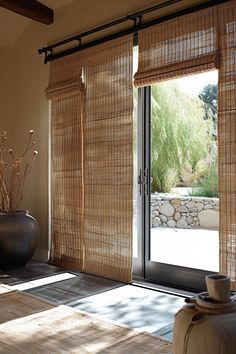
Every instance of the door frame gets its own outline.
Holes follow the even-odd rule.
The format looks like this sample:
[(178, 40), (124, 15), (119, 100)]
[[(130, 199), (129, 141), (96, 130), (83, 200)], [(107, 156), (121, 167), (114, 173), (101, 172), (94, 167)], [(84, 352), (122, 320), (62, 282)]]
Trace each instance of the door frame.
[(145, 236), (148, 230), (148, 225), (150, 209), (150, 204), (148, 208), (147, 198), (150, 193), (148, 180), (144, 174), (146, 167), (148, 161), (148, 165), (151, 162), (146, 160), (150, 158), (149, 155), (147, 140), (150, 136), (149, 126), (150, 118), (150, 87), (145, 87), (141, 88), (138, 88), (138, 105), (137, 128), (137, 152), (138, 156), (137, 161), (137, 171), (138, 169), (137, 177), (137, 181), (133, 182), (138, 184), (137, 203), (137, 233), (138, 253), (138, 257), (133, 259), (133, 278), (138, 279), (145, 280), (145, 254), (146, 250), (145, 239), (144, 234)]
[(150, 226), (151, 206), (151, 177), (149, 171), (151, 171), (151, 85), (138, 89), (138, 149), (138, 183), (139, 185), (137, 229), (138, 245), (138, 258), (134, 259), (133, 268), (133, 273), (134, 279), (137, 279), (179, 289), (197, 292), (206, 291), (205, 279), (206, 275), (215, 274), (214, 272), (178, 266), (174, 265), (151, 261), (150, 256), (150, 242), (151, 230)]

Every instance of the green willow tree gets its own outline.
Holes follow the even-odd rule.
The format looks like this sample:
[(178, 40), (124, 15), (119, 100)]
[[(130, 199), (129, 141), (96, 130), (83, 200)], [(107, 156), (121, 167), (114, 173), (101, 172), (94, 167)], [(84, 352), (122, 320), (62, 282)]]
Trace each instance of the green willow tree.
[(208, 164), (207, 169), (202, 179), (196, 185), (196, 190), (191, 194), (194, 195), (210, 197), (218, 197), (218, 172), (217, 149), (217, 121), (218, 99), (218, 86), (215, 84), (209, 84), (204, 87), (199, 95), (200, 100), (203, 102), (203, 106), (205, 114), (204, 119), (208, 121), (209, 126), (211, 126), (212, 144), (209, 153)]
[(204, 111), (202, 103), (199, 98), (192, 98), (184, 94), (176, 84), (172, 82), (164, 82), (152, 86), (152, 116), (151, 127), (152, 131), (151, 152), (152, 184), (152, 191), (163, 192), (168, 192), (181, 178), (182, 174), (185, 169), (190, 169), (193, 174), (195, 172), (198, 162), (202, 160), (207, 156), (211, 142), (210, 128), (208, 126), (208, 121), (204, 120)]
[(209, 84), (205, 86), (199, 95), (199, 98), (203, 101), (205, 114), (205, 119), (211, 119), (215, 125), (217, 121), (218, 97), (218, 86), (215, 84)]

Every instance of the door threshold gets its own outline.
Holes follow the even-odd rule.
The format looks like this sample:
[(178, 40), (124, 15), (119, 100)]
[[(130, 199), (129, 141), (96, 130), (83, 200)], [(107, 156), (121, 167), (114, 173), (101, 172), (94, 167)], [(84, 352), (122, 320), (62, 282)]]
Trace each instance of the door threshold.
[(132, 283), (130, 283), (134, 286), (145, 288), (147, 289), (156, 291), (172, 295), (185, 298), (186, 297), (191, 297), (196, 295), (196, 293), (194, 292), (189, 291), (180, 289), (173, 288), (171, 287), (165, 286), (158, 284), (147, 282), (146, 281), (133, 279)]

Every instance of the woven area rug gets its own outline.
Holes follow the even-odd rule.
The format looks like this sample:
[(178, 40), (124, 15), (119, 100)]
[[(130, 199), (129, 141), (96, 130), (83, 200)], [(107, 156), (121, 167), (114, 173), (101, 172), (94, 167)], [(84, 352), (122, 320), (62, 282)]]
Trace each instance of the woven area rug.
[(112, 322), (108, 322), (84, 312), (76, 310), (70, 307), (62, 305), (58, 306), (28, 293), (14, 291), (6, 293), (0, 294), (0, 353), (23, 354), (33, 354), (37, 353), (52, 354), (76, 353), (80, 354), (89, 353), (122, 353), (131, 354), (129, 353), (142, 354), (146, 353), (155, 354), (170, 354), (172, 347), (171, 343), (156, 337), (130, 329), (125, 326)]

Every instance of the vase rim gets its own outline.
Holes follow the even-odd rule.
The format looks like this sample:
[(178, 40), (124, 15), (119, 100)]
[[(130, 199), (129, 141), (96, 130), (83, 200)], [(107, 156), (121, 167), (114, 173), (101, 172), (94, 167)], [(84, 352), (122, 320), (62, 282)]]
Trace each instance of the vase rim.
[(7, 212), (0, 212), (0, 215), (12, 215), (19, 214), (17, 215), (21, 214), (25, 214), (24, 215), (29, 213), (29, 211), (25, 209), (18, 209), (18, 210)]

